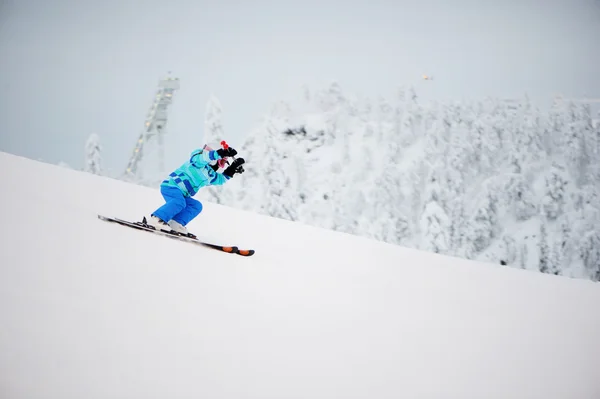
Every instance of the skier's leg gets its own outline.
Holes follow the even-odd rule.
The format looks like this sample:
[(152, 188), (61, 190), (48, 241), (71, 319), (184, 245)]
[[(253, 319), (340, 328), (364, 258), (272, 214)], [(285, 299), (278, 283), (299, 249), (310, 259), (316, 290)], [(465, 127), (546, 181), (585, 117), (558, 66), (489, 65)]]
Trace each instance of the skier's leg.
[(166, 202), (163, 206), (160, 207), (151, 214), (156, 216), (166, 222), (169, 222), (176, 215), (182, 211), (186, 206), (186, 200), (182, 192), (178, 188), (172, 187), (161, 187), (161, 193)]
[(184, 226), (185, 226), (199, 214), (202, 212), (203, 206), (201, 202), (190, 197), (186, 197), (185, 200), (186, 204), (185, 208), (175, 215), (172, 219)]

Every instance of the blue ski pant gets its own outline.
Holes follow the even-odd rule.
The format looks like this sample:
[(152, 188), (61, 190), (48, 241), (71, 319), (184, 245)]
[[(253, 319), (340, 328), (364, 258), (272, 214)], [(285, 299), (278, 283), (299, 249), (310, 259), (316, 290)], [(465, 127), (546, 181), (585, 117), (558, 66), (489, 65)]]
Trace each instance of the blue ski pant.
[(185, 226), (201, 212), (203, 207), (201, 202), (190, 197), (185, 197), (182, 192), (182, 191), (175, 187), (161, 186), (161, 193), (166, 202), (165, 204), (152, 213), (154, 215), (166, 222), (174, 220), (184, 226)]

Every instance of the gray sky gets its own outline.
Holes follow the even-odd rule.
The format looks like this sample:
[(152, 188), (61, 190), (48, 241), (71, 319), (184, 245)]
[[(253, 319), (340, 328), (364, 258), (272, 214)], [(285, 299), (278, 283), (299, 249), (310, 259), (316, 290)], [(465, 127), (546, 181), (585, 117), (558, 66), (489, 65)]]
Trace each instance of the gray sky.
[(126, 165), (153, 98), (158, 79), (170, 71), (181, 80), (181, 89), (177, 92), (170, 115), (167, 166), (177, 166), (202, 139), (205, 104), (211, 92), (223, 102), (224, 126), (232, 145), (240, 141), (275, 100), (301, 95), (302, 84), (317, 84), (337, 80), (345, 90), (371, 96), (392, 94), (397, 86), (408, 84), (423, 85), (420, 75), (426, 73), (436, 76), (419, 94), (430, 98), (453, 99), (489, 96), (515, 97), (527, 93), (535, 100), (548, 100), (558, 92), (570, 97), (600, 96), (600, 6), (598, 0), (509, 0), (505, 1), (447, 0), (293, 1), (111, 0), (0, 0), (0, 150), (54, 163), (63, 161), (78, 169), (82, 166), (84, 142), (92, 131), (99, 134), (103, 147), (105, 167), (120, 173)]

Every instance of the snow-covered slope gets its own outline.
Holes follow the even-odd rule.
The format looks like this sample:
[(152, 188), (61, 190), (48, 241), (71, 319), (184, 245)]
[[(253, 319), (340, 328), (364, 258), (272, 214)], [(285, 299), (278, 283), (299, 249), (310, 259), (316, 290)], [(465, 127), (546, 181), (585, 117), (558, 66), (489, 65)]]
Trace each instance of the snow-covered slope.
[(97, 220), (97, 213), (137, 219), (162, 203), (158, 190), (49, 165), (1, 153), (0, 165), (3, 187), (1, 197), (0, 314), (0, 398), (236, 398), (596, 398), (600, 397), (600, 286), (595, 283), (458, 259), (404, 248), (349, 235), (206, 203), (204, 212), (190, 228), (205, 239), (255, 248), (258, 253), (250, 258), (221, 253)]

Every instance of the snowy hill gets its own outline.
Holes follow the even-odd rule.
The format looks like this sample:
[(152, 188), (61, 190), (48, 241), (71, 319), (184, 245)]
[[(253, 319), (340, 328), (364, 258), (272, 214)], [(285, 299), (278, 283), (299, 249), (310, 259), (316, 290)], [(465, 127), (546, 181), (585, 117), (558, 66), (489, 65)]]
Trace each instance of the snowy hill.
[(0, 153), (0, 171), (2, 175), (0, 277), (0, 397), (9, 399), (62, 398), (457, 398), (600, 398), (600, 286), (596, 283), (442, 256), (209, 203), (190, 229), (207, 240), (251, 247), (258, 252), (250, 258), (221, 253), (100, 221), (96, 213), (136, 220), (162, 202), (157, 190)]

